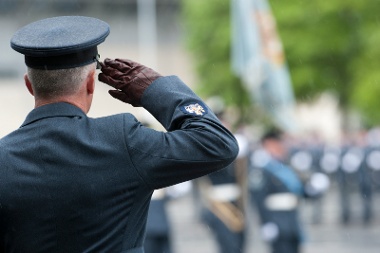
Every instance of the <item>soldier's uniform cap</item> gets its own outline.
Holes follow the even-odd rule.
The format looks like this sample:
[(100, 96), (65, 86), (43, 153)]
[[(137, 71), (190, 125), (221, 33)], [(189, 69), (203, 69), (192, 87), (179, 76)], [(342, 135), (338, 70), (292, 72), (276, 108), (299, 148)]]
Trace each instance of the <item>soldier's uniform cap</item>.
[(31, 23), (18, 30), (11, 39), (11, 47), (18, 52), (25, 55), (25, 62), (28, 67), (39, 69), (64, 69), (83, 66), (91, 63), (97, 61), (98, 55), (97, 47), (100, 43), (104, 42), (110, 31), (109, 25), (105, 22), (96, 18), (79, 16), (60, 16), (58, 17), (48, 18)]

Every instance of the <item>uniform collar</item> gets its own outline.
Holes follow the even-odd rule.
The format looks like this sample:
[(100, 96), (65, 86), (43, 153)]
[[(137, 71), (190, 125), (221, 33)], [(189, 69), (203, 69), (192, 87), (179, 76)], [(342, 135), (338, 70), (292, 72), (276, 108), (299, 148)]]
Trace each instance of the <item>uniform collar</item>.
[(28, 114), (24, 122), (21, 127), (22, 127), (29, 124), (39, 120), (41, 119), (55, 117), (86, 117), (86, 114), (79, 108), (71, 104), (63, 102), (58, 102), (60, 103), (54, 103), (41, 106), (34, 109)]

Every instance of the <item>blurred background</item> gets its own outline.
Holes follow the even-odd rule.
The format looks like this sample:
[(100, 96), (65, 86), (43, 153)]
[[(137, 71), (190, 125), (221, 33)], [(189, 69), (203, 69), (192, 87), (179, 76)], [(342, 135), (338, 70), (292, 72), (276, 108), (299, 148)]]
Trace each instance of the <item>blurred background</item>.
[[(251, 0), (40, 0), (0, 0), (0, 100), (2, 104), (0, 111), (0, 138), (19, 127), (33, 106), (33, 99), (24, 87), (23, 76), (25, 72), (24, 57), (11, 49), (9, 41), (16, 30), (29, 23), (40, 19), (61, 15), (80, 15), (96, 17), (109, 23), (112, 31), (105, 42), (98, 47), (101, 58), (130, 58), (153, 68), (164, 75), (177, 75), (198, 93), (217, 112), (223, 111), (228, 125), (232, 131), (242, 134), (249, 143), (248, 159), (254, 152), (260, 137), (265, 130), (274, 127), (281, 129), (288, 137), (289, 155), (310, 154), (298, 167), (296, 162), (293, 167), (299, 174), (307, 175), (314, 171), (323, 172), (330, 180), (330, 187), (320, 201), (302, 201), (301, 216), (308, 235), (302, 252), (379, 252), (380, 244), (379, 198), (380, 172), (380, 136), (378, 127), (380, 122), (380, 70), (380, 37), (379, 0), (366, 1), (322, 0), (311, 1)], [(201, 222), (193, 191), (194, 185), (190, 182), (176, 188), (167, 206), (172, 229), (171, 234), (174, 253), (217, 253), (217, 246), (210, 229)], [(88, 116), (97, 117), (124, 112), (132, 112), (139, 119), (160, 130), (160, 125), (143, 108), (135, 108), (112, 99), (108, 94), (106, 86), (98, 81), (93, 106)], [(254, 207), (246, 205), (248, 231), (246, 252), (268, 252), (267, 245), (261, 240), (257, 215)], [(343, 164), (345, 154), (357, 154), (352, 148), (361, 152), (354, 159), (350, 156), (351, 165), (346, 170)], [(337, 150), (338, 164), (331, 166), (332, 156), (322, 156), (332, 149)]]

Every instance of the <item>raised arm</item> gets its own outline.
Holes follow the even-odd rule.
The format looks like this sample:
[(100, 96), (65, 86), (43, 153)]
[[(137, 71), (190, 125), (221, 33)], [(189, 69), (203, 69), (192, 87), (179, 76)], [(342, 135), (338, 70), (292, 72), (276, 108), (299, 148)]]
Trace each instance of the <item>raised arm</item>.
[(163, 77), (153, 70), (133, 61), (115, 59), (117, 60), (105, 60), (99, 79), (117, 89), (109, 92), (113, 97), (136, 106), (142, 106), (147, 110), (163, 125), (167, 132), (159, 132), (140, 126), (130, 120), (126, 120), (126, 129), (137, 129), (126, 136), (129, 153), (133, 162), (143, 178), (154, 188), (158, 188), (193, 179), (226, 167), (236, 158), (238, 151), (237, 143), (233, 135), (226, 129), (215, 115), (199, 97), (185, 84), (176, 76)]

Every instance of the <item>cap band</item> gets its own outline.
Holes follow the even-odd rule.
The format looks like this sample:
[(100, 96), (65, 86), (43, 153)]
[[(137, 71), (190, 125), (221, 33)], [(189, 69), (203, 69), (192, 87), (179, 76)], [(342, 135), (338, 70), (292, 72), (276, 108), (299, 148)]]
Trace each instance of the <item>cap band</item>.
[(91, 63), (96, 62), (96, 57), (98, 56), (98, 52), (97, 47), (93, 47), (88, 49), (79, 51), (74, 53), (56, 56), (37, 57), (33, 56), (25, 56), (25, 62), (28, 67), (38, 69), (54, 70), (57, 69), (65, 69), (83, 66)]

